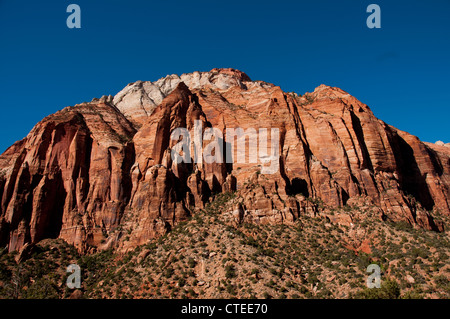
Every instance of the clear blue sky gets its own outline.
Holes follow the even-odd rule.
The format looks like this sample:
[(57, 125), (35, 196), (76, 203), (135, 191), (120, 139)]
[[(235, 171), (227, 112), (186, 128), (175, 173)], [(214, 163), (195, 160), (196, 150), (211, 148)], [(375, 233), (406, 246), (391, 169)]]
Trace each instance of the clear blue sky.
[[(138, 80), (155, 80), (168, 74), (210, 70), (215, 67), (232, 67), (245, 71), (253, 80), (264, 80), (281, 86), (283, 90), (304, 93), (323, 83), (341, 88), (370, 106), (379, 118), (400, 129), (410, 132), (425, 141), (442, 140), (449, 143), (450, 102), (450, 4), (450, 0), (410, 1), (349, 0), (343, 1), (265, 1), (227, 0), (152, 1), (78, 0), (36, 1), (0, 0), (0, 153), (17, 140), (22, 139), (39, 120), (64, 107), (109, 94), (114, 95), (130, 82)], [(81, 6), (81, 29), (68, 29), (66, 25), (66, 8), (71, 2)], [(381, 29), (369, 29), (366, 25), (366, 8), (371, 2), (381, 6)]]

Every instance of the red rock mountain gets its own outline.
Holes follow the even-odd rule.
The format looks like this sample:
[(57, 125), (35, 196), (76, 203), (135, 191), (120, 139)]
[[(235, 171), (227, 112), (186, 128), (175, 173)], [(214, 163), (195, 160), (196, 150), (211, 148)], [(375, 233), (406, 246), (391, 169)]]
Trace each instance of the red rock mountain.
[[(450, 147), (422, 142), (416, 137), (395, 128), (376, 118), (369, 107), (341, 89), (322, 85), (302, 96), (284, 92), (278, 86), (260, 81), (253, 81), (243, 72), (232, 69), (214, 69), (209, 72), (196, 72), (179, 76), (171, 75), (154, 82), (132, 82), (115, 96), (104, 97), (63, 109), (39, 122), (24, 139), (15, 143), (0, 156), (0, 243), (11, 251), (20, 249), (27, 243), (34, 243), (46, 238), (62, 238), (85, 252), (111, 247), (126, 249), (141, 244), (166, 232), (178, 222), (186, 219), (205, 204), (214, 193), (235, 191), (240, 200), (230, 212), (237, 220), (258, 223), (291, 223), (306, 213), (316, 212), (319, 202), (326, 206), (337, 207), (360, 201), (369, 202), (380, 208), (380, 218), (393, 221), (405, 221), (415, 226), (442, 232), (445, 225), (432, 217), (435, 212), (450, 216)], [(177, 142), (169, 138), (175, 128), (184, 127), (194, 136), (194, 122), (202, 123), (202, 132), (209, 127), (217, 128), (225, 137), (227, 127), (245, 129), (276, 128), (280, 131), (276, 174), (263, 174), (261, 162), (255, 163), (176, 163), (171, 160), (170, 151)]]

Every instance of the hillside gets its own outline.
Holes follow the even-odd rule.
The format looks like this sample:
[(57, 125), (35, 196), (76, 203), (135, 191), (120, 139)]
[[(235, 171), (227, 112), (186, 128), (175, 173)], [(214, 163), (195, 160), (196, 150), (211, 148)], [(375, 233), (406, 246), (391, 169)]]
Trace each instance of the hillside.
[[(353, 220), (353, 225), (333, 224), (323, 213), (314, 217), (306, 216), (291, 226), (279, 225), (274, 226), (246, 224), (236, 225), (223, 215), (224, 208), (237, 198), (234, 193), (219, 196), (202, 211), (189, 220), (180, 224), (168, 234), (147, 244), (139, 246), (123, 255), (110, 250), (83, 256), (62, 240), (45, 240), (39, 243), (22, 263), (16, 264), (17, 253), (0, 253), (0, 298), (240, 298), (390, 298), (450, 298), (449, 267), (450, 244), (447, 235), (420, 229), (414, 229), (406, 224), (385, 223), (379, 220), (374, 213), (374, 207), (351, 207), (326, 213), (347, 216)], [(74, 290), (67, 288), (65, 268), (68, 263), (76, 263), (82, 268), (82, 288)], [(382, 289), (365, 289), (366, 269), (371, 262), (381, 266)]]

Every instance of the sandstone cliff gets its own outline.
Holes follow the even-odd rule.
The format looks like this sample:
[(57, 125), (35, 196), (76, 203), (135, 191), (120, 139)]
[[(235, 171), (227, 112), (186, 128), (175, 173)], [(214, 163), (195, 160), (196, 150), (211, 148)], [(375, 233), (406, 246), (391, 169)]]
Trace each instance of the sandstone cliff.
[[(305, 214), (314, 214), (323, 206), (336, 207), (360, 201), (378, 206), (382, 220), (405, 221), (414, 226), (437, 231), (444, 230), (445, 225), (432, 216), (436, 214), (450, 215), (450, 148), (446, 145), (423, 143), (416, 137), (395, 128), (376, 118), (369, 107), (341, 89), (322, 85), (302, 96), (282, 91), (280, 87), (261, 81), (252, 81), (245, 73), (232, 69), (214, 69), (209, 72), (196, 72), (179, 76), (171, 75), (154, 82), (140, 81), (130, 84), (115, 96), (105, 97), (64, 109), (43, 119), (24, 139), (14, 144), (0, 156), (0, 243), (11, 251), (46, 238), (61, 238), (85, 251), (110, 247), (131, 248), (163, 234), (198, 210), (216, 193), (234, 191), (239, 199), (231, 212), (239, 222), (268, 223), (291, 223)], [(169, 138), (174, 129), (182, 127), (194, 135), (195, 123), (201, 123), (201, 133), (210, 128), (217, 128), (226, 139), (227, 128), (257, 129), (262, 128), (277, 128), (279, 132), (277, 171), (273, 174), (263, 174), (264, 162), (250, 162), (251, 153), (247, 147), (245, 162), (227, 163), (225, 153), (223, 162), (177, 163), (172, 161), (170, 152), (177, 142)], [(273, 137), (270, 133), (265, 150), (269, 153)], [(217, 139), (226, 148), (224, 139)], [(209, 141), (203, 141), (202, 147), (206, 147)]]

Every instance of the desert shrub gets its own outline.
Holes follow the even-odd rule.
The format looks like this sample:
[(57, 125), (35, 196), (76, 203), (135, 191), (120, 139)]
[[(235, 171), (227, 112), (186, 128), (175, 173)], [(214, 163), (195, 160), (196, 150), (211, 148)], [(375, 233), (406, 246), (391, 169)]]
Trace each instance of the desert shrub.
[(59, 294), (58, 289), (54, 283), (47, 279), (39, 278), (32, 285), (27, 288), (29, 289), (24, 290), (21, 297), (27, 299), (59, 299)]
[(356, 294), (355, 297), (357, 299), (398, 299), (400, 296), (400, 290), (399, 286), (397, 282), (393, 280), (387, 280), (383, 281), (380, 288), (366, 288)]
[(230, 264), (225, 267), (225, 276), (228, 280), (229, 279), (236, 277), (236, 270), (234, 265), (232, 264)]
[(196, 264), (196, 261), (191, 257), (189, 257), (188, 261), (188, 265), (190, 268), (194, 268)]

